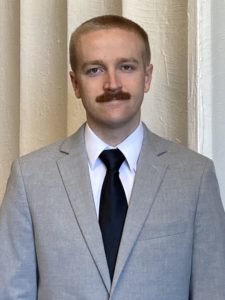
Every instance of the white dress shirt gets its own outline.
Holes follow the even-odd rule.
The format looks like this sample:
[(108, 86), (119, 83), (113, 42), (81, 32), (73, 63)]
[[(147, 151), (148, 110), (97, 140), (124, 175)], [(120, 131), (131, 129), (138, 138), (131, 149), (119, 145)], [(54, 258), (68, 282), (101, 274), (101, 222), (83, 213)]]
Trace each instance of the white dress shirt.
[(95, 204), (97, 216), (98, 218), (99, 212), (100, 198), (101, 190), (104, 179), (106, 172), (106, 168), (104, 164), (100, 159), (99, 156), (103, 150), (107, 149), (111, 149), (118, 148), (122, 152), (126, 159), (121, 166), (119, 175), (124, 188), (127, 200), (129, 204), (135, 176), (138, 158), (139, 156), (143, 140), (143, 126), (141, 122), (134, 132), (130, 135), (120, 144), (113, 148), (101, 140), (90, 128), (86, 123), (85, 130), (85, 141), (88, 158), (90, 178), (92, 187), (93, 196)]

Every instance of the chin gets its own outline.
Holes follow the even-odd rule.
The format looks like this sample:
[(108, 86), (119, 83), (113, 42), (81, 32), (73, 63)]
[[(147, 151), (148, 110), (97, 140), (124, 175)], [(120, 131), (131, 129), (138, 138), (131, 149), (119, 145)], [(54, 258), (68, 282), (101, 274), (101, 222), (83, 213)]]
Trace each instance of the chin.
[(106, 126), (104, 127), (112, 130), (120, 129), (133, 128), (135, 128), (137, 123), (138, 125), (139, 123), (139, 121), (133, 120), (132, 121), (130, 120), (120, 119), (116, 118), (118, 119), (108, 120), (106, 121), (104, 125)]

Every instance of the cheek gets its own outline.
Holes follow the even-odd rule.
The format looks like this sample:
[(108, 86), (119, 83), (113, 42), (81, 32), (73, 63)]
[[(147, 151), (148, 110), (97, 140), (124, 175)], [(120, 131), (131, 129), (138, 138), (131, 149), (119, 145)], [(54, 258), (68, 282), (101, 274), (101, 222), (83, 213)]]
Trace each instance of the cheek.
[(97, 94), (93, 88), (86, 88), (84, 87), (81, 91), (81, 98), (83, 105), (85, 109), (91, 111), (89, 110), (94, 110), (95, 108), (96, 101), (96, 97), (100, 95), (98, 94)]
[(82, 96), (87, 98), (94, 99), (102, 93), (102, 91), (101, 87), (97, 81), (90, 81), (92, 82), (87, 81), (87, 82), (82, 84), (80, 89), (81, 91)]
[(137, 93), (142, 93), (140, 92), (144, 91), (145, 85), (145, 78), (144, 74), (142, 74), (138, 73), (138, 74), (135, 75), (137, 76), (134, 76), (127, 81), (127, 85), (128, 84), (130, 89)]
[(145, 85), (144, 81), (139, 79), (140, 80), (133, 81), (133, 84), (131, 86), (131, 91), (133, 94), (134, 95), (139, 96), (143, 95), (143, 94), (145, 90)]
[(86, 102), (86, 100), (87, 102), (89, 98), (91, 93), (89, 92), (88, 85), (82, 84), (80, 84), (79, 87), (79, 91), (81, 99)]

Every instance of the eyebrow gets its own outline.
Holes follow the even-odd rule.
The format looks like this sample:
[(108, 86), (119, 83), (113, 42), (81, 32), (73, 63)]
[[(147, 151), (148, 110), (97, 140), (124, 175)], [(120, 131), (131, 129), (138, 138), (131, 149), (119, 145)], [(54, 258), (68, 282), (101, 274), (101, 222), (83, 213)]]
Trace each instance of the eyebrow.
[(135, 58), (132, 57), (128, 58), (121, 58), (117, 61), (120, 63), (132, 63), (139, 64), (139, 61)]
[(87, 61), (82, 64), (81, 69), (83, 70), (87, 67), (93, 65), (104, 65), (104, 62), (101, 60), (95, 60), (91, 61)]
[[(86, 67), (96, 65), (104, 66), (105, 64), (106, 63), (102, 60), (89, 60), (91, 61), (87, 61), (82, 64), (81, 68), (83, 71)], [(136, 58), (130, 57), (132, 58), (122, 58), (124, 57), (117, 59), (117, 63), (130, 63), (139, 64), (139, 62)]]

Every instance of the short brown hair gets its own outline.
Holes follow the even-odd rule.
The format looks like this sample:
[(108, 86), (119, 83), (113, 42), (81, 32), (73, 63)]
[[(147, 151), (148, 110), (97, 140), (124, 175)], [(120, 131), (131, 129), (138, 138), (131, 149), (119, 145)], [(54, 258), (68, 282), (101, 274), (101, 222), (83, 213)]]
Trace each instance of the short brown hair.
[(145, 31), (141, 26), (134, 22), (126, 18), (120, 16), (114, 15), (103, 15), (91, 19), (86, 21), (79, 26), (72, 34), (70, 40), (69, 50), (70, 58), (70, 62), (72, 70), (75, 71), (77, 63), (76, 58), (76, 49), (77, 43), (82, 34), (103, 29), (117, 28), (122, 29), (133, 32), (139, 35), (143, 41), (145, 46), (144, 57), (144, 61), (145, 65), (149, 65), (151, 58), (151, 54), (149, 42), (147, 33)]

